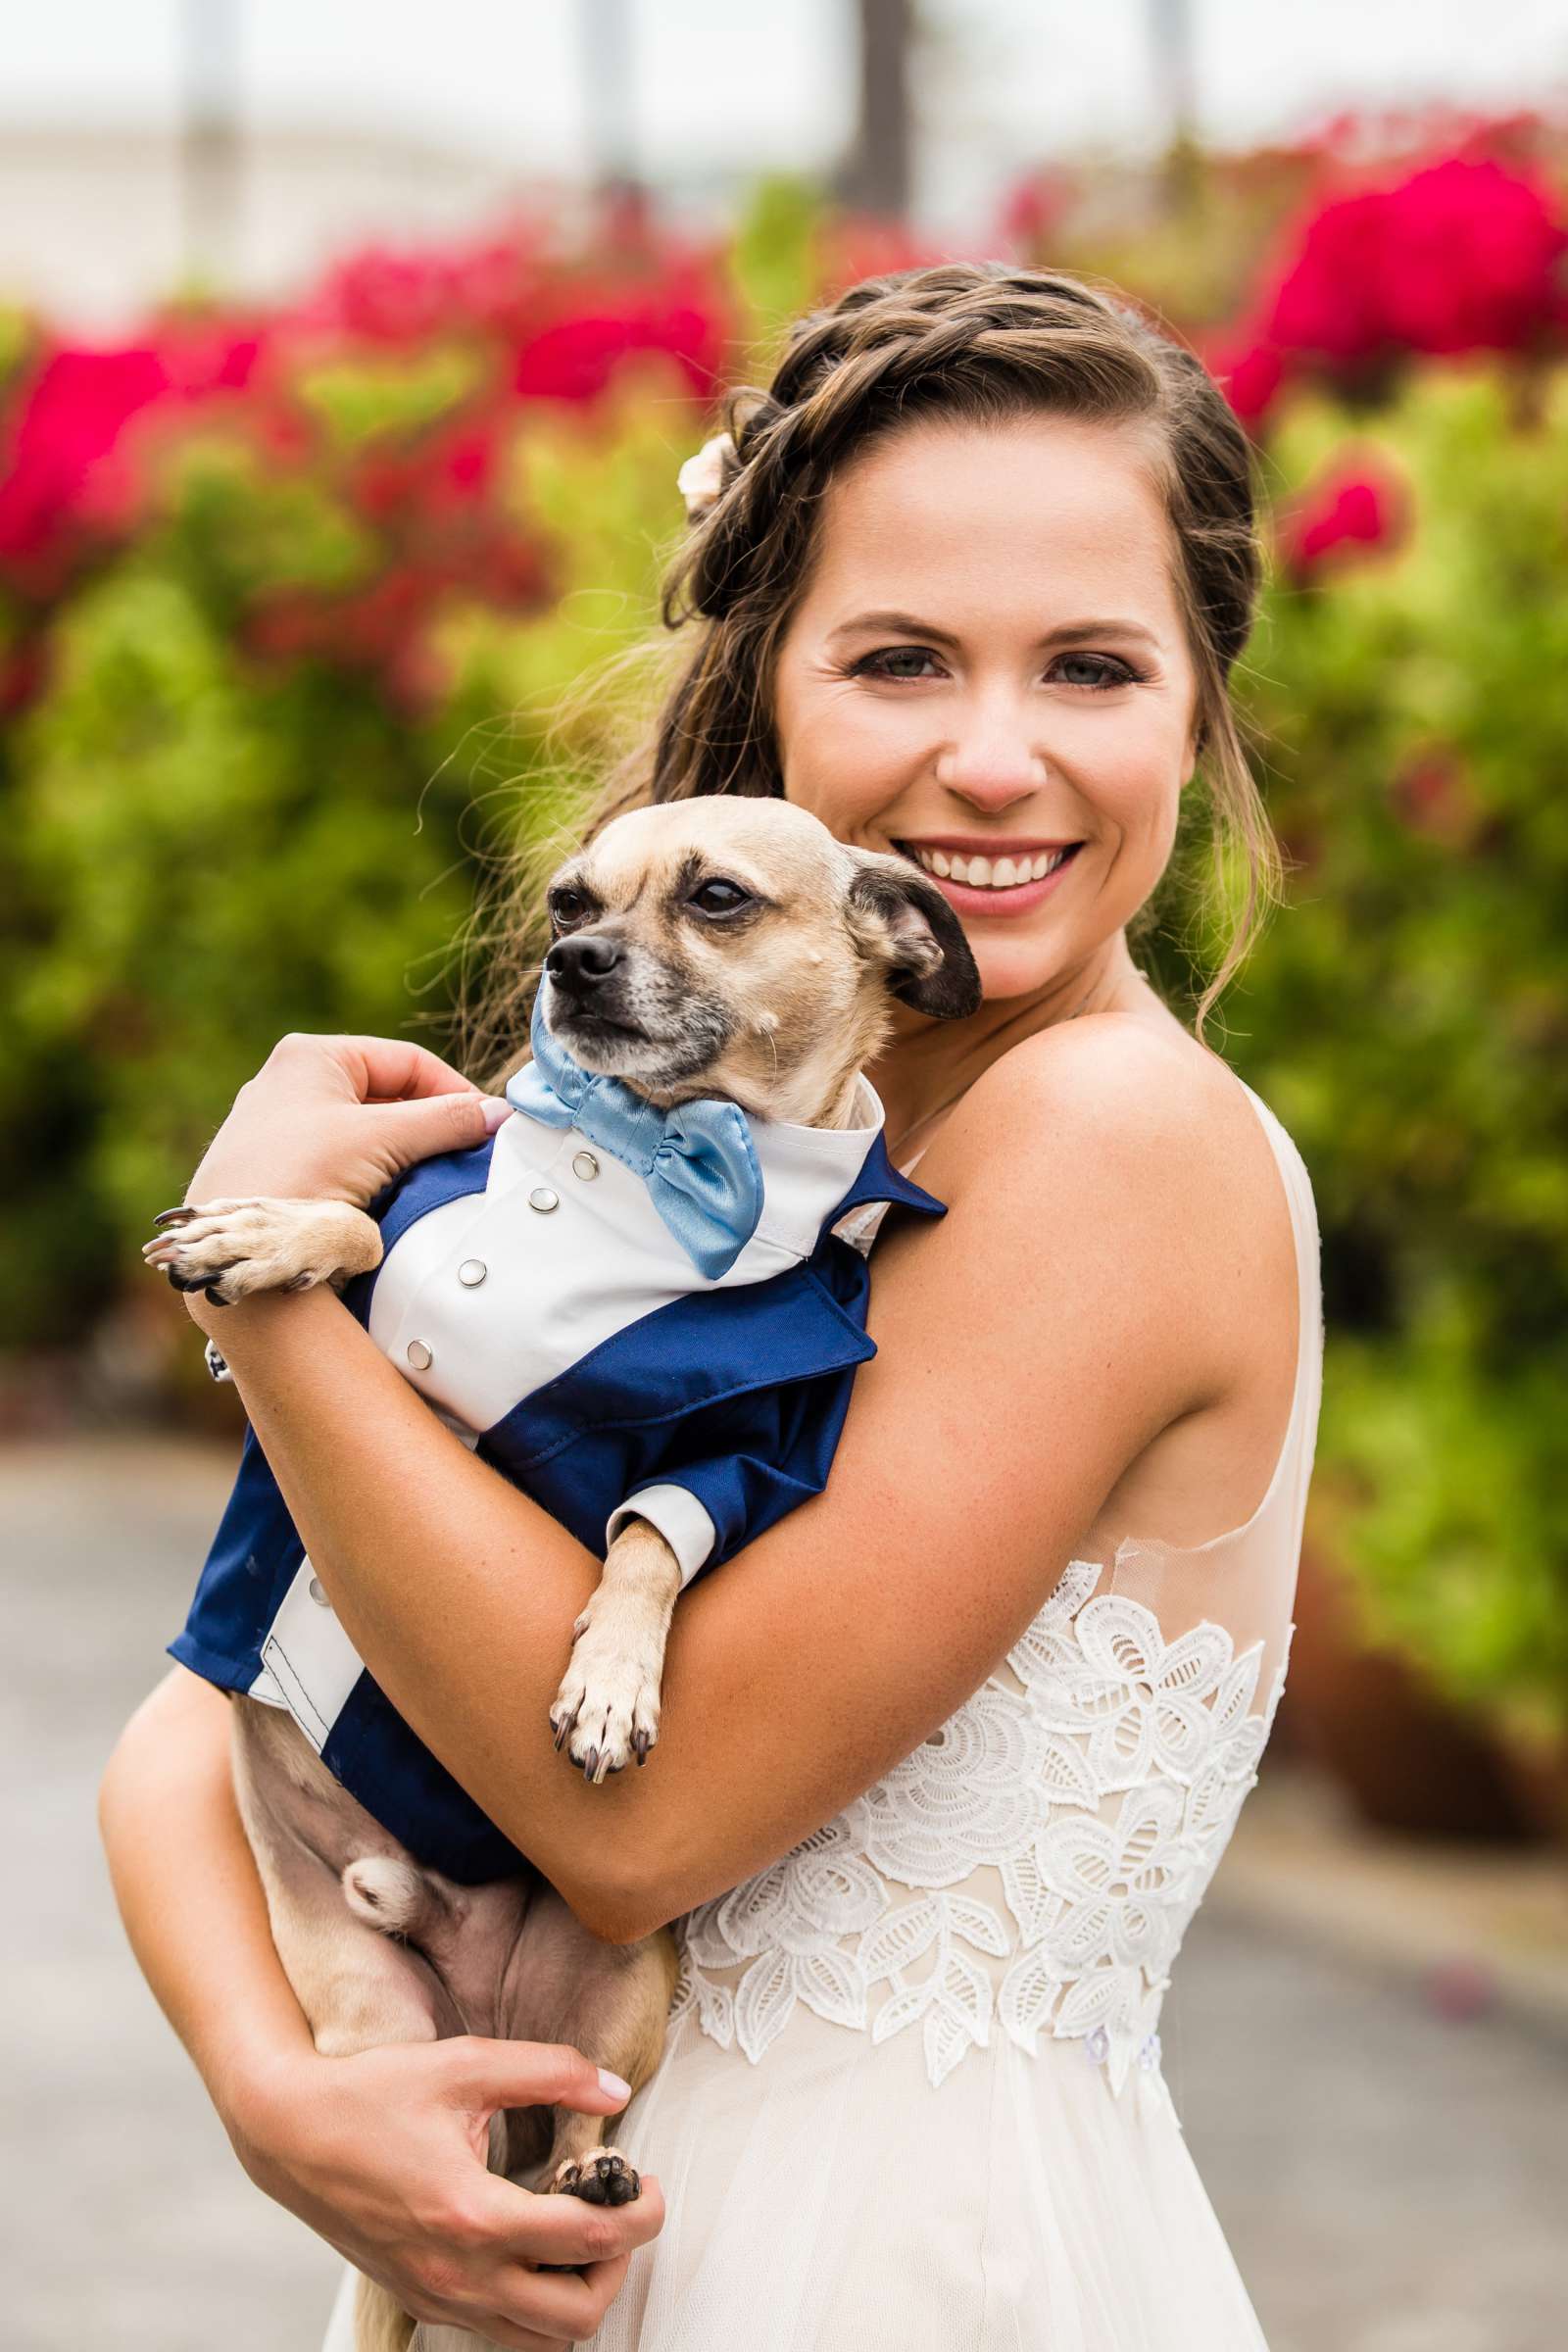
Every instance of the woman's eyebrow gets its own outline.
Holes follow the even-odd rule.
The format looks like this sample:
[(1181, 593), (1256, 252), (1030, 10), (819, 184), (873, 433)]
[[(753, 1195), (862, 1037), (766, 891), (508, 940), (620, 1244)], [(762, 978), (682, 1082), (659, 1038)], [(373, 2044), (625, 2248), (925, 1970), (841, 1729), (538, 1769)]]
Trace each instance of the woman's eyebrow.
[[(912, 614), (894, 610), (877, 610), (860, 613), (836, 625), (829, 633), (829, 640), (858, 631), (885, 630), (917, 637), (936, 644), (956, 646), (958, 638)], [(1154, 647), (1160, 642), (1154, 632), (1140, 622), (1118, 617), (1091, 617), (1057, 625), (1037, 640), (1039, 646), (1081, 642), (1109, 635), (1139, 639)]]

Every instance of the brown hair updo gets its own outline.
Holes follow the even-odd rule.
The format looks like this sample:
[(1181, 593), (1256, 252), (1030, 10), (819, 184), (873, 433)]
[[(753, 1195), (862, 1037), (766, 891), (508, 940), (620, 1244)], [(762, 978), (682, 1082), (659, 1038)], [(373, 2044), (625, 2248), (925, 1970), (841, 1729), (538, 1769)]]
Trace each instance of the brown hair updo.
[[(771, 705), (775, 656), (806, 591), (822, 495), (835, 472), (871, 443), (917, 419), (941, 417), (991, 425), (1041, 413), (1133, 428), (1141, 438), (1169, 519), (1177, 560), (1173, 582), (1197, 677), (1200, 772), (1207, 794), (1224, 952), (1196, 1010), (1196, 1031), (1249, 951), (1280, 891), (1281, 858), (1240, 741), (1227, 681), (1251, 630), (1260, 578), (1250, 449), (1244, 430), (1200, 362), (1112, 293), (1065, 273), (995, 262), (950, 262), (866, 278), (794, 322), (768, 388), (734, 387), (720, 405), (730, 441), (717, 493), (698, 514), (664, 583), (661, 611), (666, 630), (694, 629), (692, 650), (668, 686), (652, 727), (612, 768), (587, 830), (633, 806), (715, 793), (779, 794), (783, 786)], [(495, 968), (474, 1045), (516, 1057), (533, 965), (542, 952), (536, 909), (516, 903), (503, 956), (512, 977)], [(1225, 882), (1233, 858), (1247, 878), (1239, 915)], [(1130, 927), (1151, 928), (1152, 906)]]

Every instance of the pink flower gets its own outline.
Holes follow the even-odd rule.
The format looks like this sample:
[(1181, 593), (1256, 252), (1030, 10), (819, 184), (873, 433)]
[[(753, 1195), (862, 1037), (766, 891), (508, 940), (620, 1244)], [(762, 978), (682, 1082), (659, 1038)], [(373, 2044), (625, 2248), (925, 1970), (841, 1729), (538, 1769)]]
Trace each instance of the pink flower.
[(1004, 249), (1038, 251), (1054, 232), (1074, 200), (1074, 182), (1064, 171), (1050, 169), (1030, 172), (1012, 187), (1003, 202), (998, 219), (998, 238)]
[(1378, 453), (1345, 454), (1336, 466), (1310, 486), (1300, 503), (1279, 524), (1279, 548), (1285, 567), (1299, 581), (1309, 579), (1333, 560), (1340, 562), (1351, 551), (1372, 547), (1391, 551), (1402, 544), (1409, 527), (1409, 501), (1406, 486)]
[(135, 517), (143, 489), (134, 437), (159, 412), (223, 395), (238, 395), (250, 384), (264, 344), (260, 330), (239, 328), (230, 320), (184, 316), (157, 321), (144, 342), (119, 349), (58, 348), (35, 375), (16, 420), (0, 480), (0, 563), (9, 563), (35, 593), (57, 587), (85, 540), (123, 530)]
[(574, 288), (571, 314), (540, 326), (520, 344), (515, 359), (512, 387), (519, 397), (586, 402), (602, 394), (620, 360), (639, 352), (663, 352), (683, 370), (699, 400), (710, 400), (721, 368), (729, 325), (714, 288), (701, 282), (694, 273), (679, 272), (663, 281), (593, 293)]
[(1262, 315), (1263, 336), (1282, 351), (1338, 374), (1369, 373), (1409, 354), (1450, 356), (1477, 351), (1518, 353), (1560, 345), (1568, 319), (1568, 284), (1563, 275), (1568, 237), (1551, 194), (1540, 180), (1486, 157), (1457, 156), (1428, 167), (1390, 188), (1364, 188), (1324, 206), (1297, 234), (1297, 249)]
[(486, 309), (516, 297), (519, 280), (528, 274), (522, 254), (511, 243), (465, 254), (434, 250), (399, 251), (381, 247), (368, 247), (332, 270), (301, 314), (301, 322), (381, 345), (416, 344), (476, 322), (474, 294), (482, 283)]
[(60, 530), (92, 507), (95, 490), (99, 511), (120, 511), (126, 486), (109, 465), (127, 420), (167, 391), (170, 377), (160, 353), (142, 346), (120, 351), (59, 350), (43, 365), (18, 418), (0, 490), (0, 561), (25, 562), (45, 556)]
[(1241, 422), (1250, 430), (1263, 422), (1283, 388), (1286, 370), (1284, 354), (1272, 343), (1243, 337), (1230, 347), (1218, 346), (1203, 354), (1205, 363)]

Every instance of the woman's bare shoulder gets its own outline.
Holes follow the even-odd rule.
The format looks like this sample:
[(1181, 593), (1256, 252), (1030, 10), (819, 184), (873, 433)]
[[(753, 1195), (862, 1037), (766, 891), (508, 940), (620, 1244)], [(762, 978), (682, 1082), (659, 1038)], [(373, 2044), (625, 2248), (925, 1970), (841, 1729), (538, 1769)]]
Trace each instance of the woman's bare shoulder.
[[(1238, 1157), (1257, 1168), (1270, 1156), (1242, 1084), (1220, 1058), (1171, 1021), (1168, 1028), (1128, 1012), (1102, 1012), (1057, 1024), (1012, 1047), (971, 1088), (950, 1120), (956, 1145), (982, 1146), (1011, 1137), (1021, 1159), (1033, 1153), (1043, 1138), (1092, 1130), (1114, 1152), (1176, 1153), (1163, 1162), (1168, 1182), (1186, 1170), (1201, 1177), (1235, 1167)], [(1251, 1147), (1264, 1142), (1262, 1163)]]
[(1240, 1081), (1219, 1058), (1173, 1024), (1169, 1032), (1126, 1013), (1101, 1013), (1062, 1023), (1013, 1047), (967, 1092), (921, 1164), (920, 1179), (951, 1203), (984, 1204), (984, 1224), (1001, 1267), (1049, 1245), (1056, 1296), (1081, 1279), (1086, 1301), (1124, 1285), (1145, 1301), (1147, 1337), (1173, 1351), (1170, 1375), (1186, 1384), (1187, 1405), (1220, 1396), (1256, 1378), (1259, 1323), (1295, 1277), (1290, 1225), (1270, 1144)]

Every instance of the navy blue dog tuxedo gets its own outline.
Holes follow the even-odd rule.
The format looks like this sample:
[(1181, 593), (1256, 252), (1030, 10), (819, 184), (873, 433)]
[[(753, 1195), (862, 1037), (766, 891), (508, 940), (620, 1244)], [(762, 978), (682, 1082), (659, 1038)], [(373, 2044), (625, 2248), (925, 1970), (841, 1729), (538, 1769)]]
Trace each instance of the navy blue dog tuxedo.
[[(881, 1102), (862, 1077), (851, 1128), (819, 1129), (751, 1118), (732, 1104), (706, 1102), (665, 1116), (573, 1063), (535, 1019), (536, 1062), (507, 1089), (516, 1111), (486, 1144), (416, 1163), (369, 1205), (382, 1233), (382, 1263), (346, 1286), (344, 1301), (443, 1422), (601, 1557), (629, 1516), (649, 1520), (675, 1552), (684, 1585), (825, 1487), (858, 1366), (876, 1352), (865, 1329), (869, 1275), (862, 1250), (834, 1229), (873, 1202), (938, 1217), (945, 1207), (891, 1167), (883, 1142)], [(524, 1859), (409, 1728), (361, 1661), (327, 1601), (254, 1432), (247, 1429), (239, 1474), (172, 1656), (216, 1685), (287, 1710), (334, 1777), (421, 1863), (469, 1885), (521, 1869)]]

